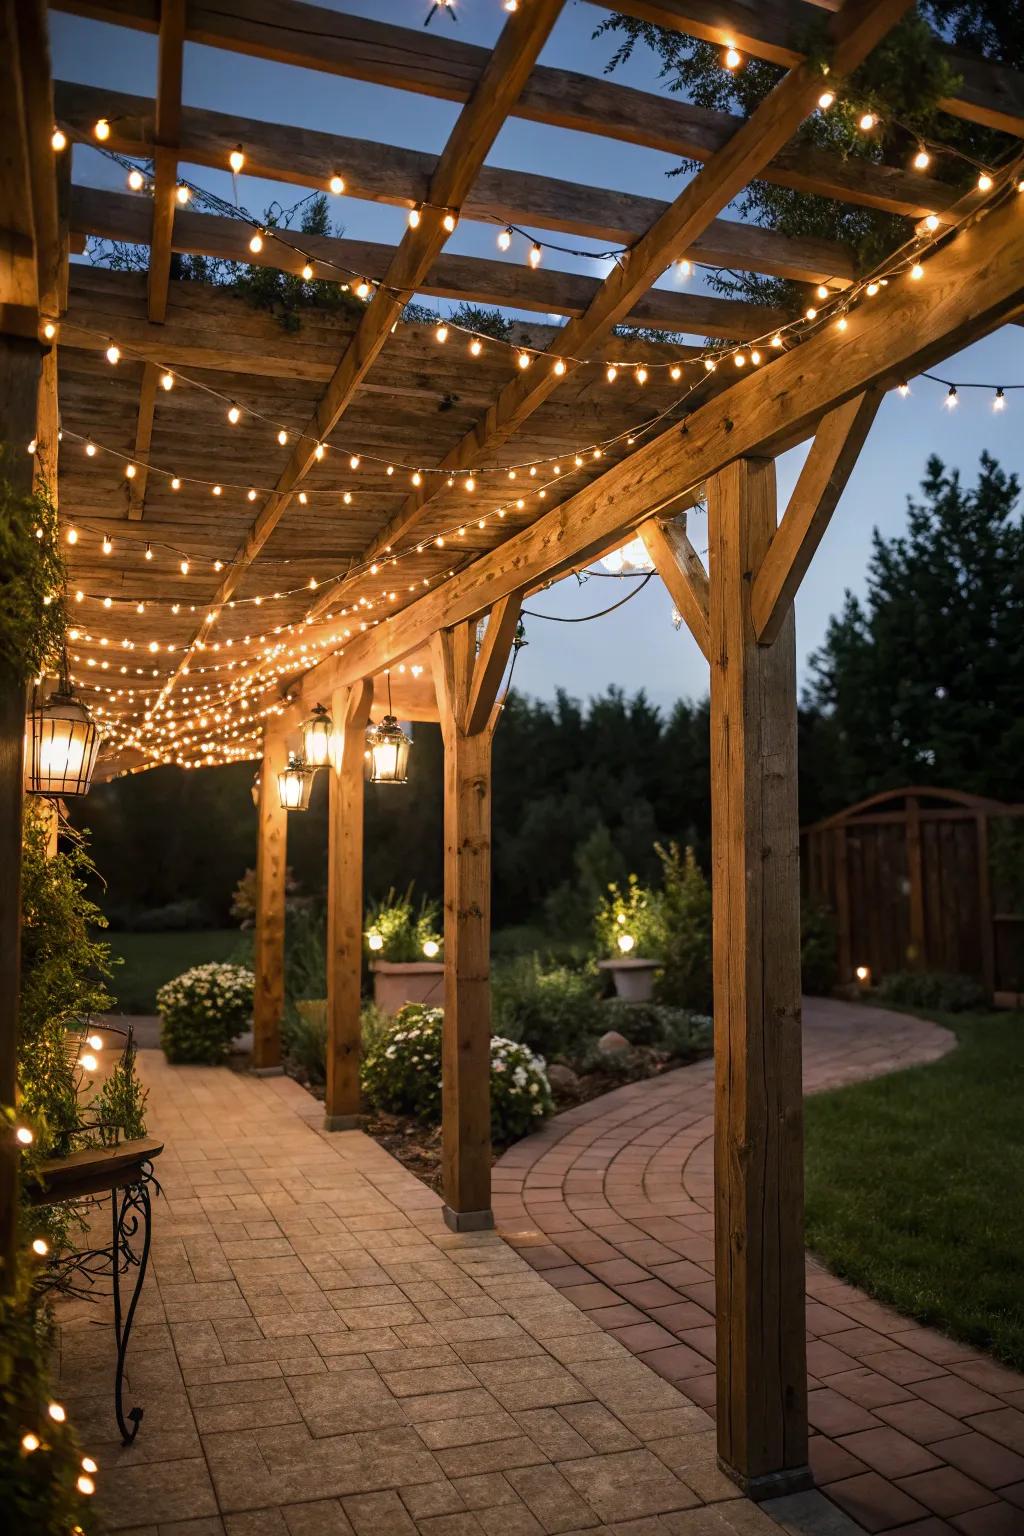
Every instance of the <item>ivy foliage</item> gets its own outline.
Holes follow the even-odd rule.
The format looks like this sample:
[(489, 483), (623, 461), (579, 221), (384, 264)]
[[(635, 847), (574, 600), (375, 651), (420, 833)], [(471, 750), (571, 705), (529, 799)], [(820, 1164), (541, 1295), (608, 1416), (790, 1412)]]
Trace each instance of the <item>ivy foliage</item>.
[[(851, 159), (907, 168), (922, 137), (959, 153), (934, 155), (927, 175), (966, 191), (977, 177), (970, 160), (996, 164), (1008, 141), (1000, 134), (940, 112), (940, 101), (956, 92), (960, 79), (928, 23), (929, 15), (943, 31), (956, 16), (959, 39), (984, 43), (986, 53), (999, 57), (1014, 51), (1014, 29), (1023, 30), (1009, 15), (1015, 7), (930, 1), (907, 13), (844, 84), (831, 110), (812, 113), (794, 137), (793, 144)], [(633, 18), (615, 14), (599, 24), (593, 35), (614, 37), (617, 44), (605, 70), (611, 74), (643, 47), (653, 51), (668, 90), (703, 108), (748, 118), (784, 76), (783, 67), (750, 57), (735, 72), (723, 69), (720, 46)], [(850, 247), (861, 270), (870, 269), (906, 238), (907, 222), (899, 216), (756, 180), (744, 192), (736, 205), (744, 217), (788, 236), (829, 239)], [(710, 286), (719, 292), (792, 307), (798, 297), (793, 283), (757, 274), (721, 271), (707, 274)], [(823, 12), (798, 40), (801, 52), (824, 69), (828, 62), (827, 13)], [(870, 135), (859, 130), (858, 119), (866, 109), (876, 113), (880, 123)], [(685, 159), (670, 175), (692, 174), (700, 163)]]
[(27, 493), (16, 488), (13, 459), (19, 450), (13, 445), (0, 445), (0, 572), (0, 670), (24, 684), (58, 658), (64, 636), (64, 615), (61, 603), (55, 600), (63, 590), (65, 575), (59, 545), (56, 507), (42, 483)]

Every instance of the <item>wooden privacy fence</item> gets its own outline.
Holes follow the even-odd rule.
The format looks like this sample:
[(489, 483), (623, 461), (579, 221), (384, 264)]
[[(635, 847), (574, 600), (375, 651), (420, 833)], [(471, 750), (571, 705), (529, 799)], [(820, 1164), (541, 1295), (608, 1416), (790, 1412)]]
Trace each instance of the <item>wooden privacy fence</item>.
[(913, 970), (960, 973), (978, 977), (995, 999), (1010, 1001), (1024, 993), (1024, 807), (952, 790), (912, 786), (875, 795), (802, 830), (802, 872), (805, 897), (833, 912), (836, 923), (840, 982), (853, 981), (857, 968), (867, 965), (874, 980), (897, 971)]

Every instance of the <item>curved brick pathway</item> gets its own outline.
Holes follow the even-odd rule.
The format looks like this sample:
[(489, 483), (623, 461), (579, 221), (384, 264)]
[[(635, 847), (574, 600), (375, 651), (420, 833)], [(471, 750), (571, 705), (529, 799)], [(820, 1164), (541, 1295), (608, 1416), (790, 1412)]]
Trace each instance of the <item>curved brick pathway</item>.
[[(542, 1131), (510, 1149), (495, 1169), (495, 1212), (501, 1234), (567, 1298), (693, 1402), (713, 1411), (715, 1390), (712, 1182), (712, 1063), (707, 1061), (622, 1088), (556, 1117)], [(915, 1325), (841, 1281), (807, 1258), (809, 1402), (812, 1465), (820, 1488), (865, 1530), (929, 1536), (1020, 1536), (1024, 1533), (1024, 1377), (935, 1332)], [(814, 1091), (937, 1059), (955, 1045), (950, 1032), (923, 1021), (853, 1004), (812, 1000), (805, 1005), (804, 1091)]]

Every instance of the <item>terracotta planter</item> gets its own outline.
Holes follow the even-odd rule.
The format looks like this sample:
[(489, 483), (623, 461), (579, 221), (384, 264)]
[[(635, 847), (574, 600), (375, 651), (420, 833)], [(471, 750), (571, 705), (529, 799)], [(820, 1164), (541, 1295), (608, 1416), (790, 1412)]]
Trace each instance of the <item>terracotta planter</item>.
[(394, 1016), (405, 1003), (422, 1003), (431, 1006), (444, 1006), (444, 967), (442, 963), (429, 961), (393, 962), (379, 960), (371, 963), (371, 970), (374, 976), (374, 1002), (383, 1013)]
[(617, 998), (627, 1002), (638, 1003), (652, 1001), (654, 974), (662, 965), (661, 960), (623, 957), (599, 961), (599, 969), (612, 972)]

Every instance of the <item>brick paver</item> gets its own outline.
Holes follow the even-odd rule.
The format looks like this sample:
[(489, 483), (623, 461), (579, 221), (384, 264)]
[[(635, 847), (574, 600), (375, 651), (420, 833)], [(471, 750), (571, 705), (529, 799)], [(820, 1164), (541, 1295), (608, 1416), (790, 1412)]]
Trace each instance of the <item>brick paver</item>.
[[(707, 1061), (622, 1088), (561, 1115), (506, 1153), (495, 1169), (495, 1210), (501, 1234), (564, 1295), (692, 1403), (714, 1412), (714, 1281), (712, 1201), (712, 1063)], [(833, 1277), (809, 1256), (807, 1264), (809, 1412), (812, 1429), (811, 1461), (819, 1486), (863, 1531), (984, 1536), (1024, 1531), (1024, 1378), (941, 1334), (920, 1327)], [(955, 1044), (951, 1033), (927, 1022), (852, 1004), (807, 1000), (804, 1017), (804, 1091), (831, 1087), (936, 1059)]]
[[(811, 1504), (754, 1507), (716, 1470), (713, 1421), (707, 1412), (595, 1322), (495, 1233), (454, 1236), (443, 1226), (439, 1198), (361, 1132), (321, 1133), (322, 1106), (290, 1079), (257, 1079), (220, 1068), (168, 1067), (158, 1051), (142, 1050), (139, 1069), (150, 1090), (148, 1127), (167, 1144), (157, 1168), (164, 1194), (155, 1202), (152, 1268), (129, 1349), (127, 1403), (144, 1405), (144, 1423), (133, 1447), (119, 1447), (112, 1408), (113, 1350), (105, 1305), (61, 1304), (59, 1393), (87, 1451), (99, 1462), (97, 1505), (105, 1528), (122, 1536), (521, 1536), (579, 1532), (597, 1536), (776, 1536), (782, 1530), (849, 1532), (819, 1522), (837, 1512), (819, 1494)], [(618, 1234), (558, 1259), (567, 1292), (592, 1259), (617, 1255)], [(643, 1330), (636, 1339), (653, 1357), (667, 1328), (623, 1304)], [(935, 1493), (948, 1503), (973, 1484), (968, 1475)], [(596, 1279), (594, 1300), (617, 1292)]]

